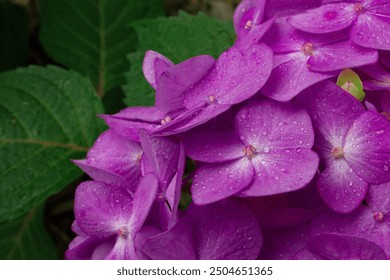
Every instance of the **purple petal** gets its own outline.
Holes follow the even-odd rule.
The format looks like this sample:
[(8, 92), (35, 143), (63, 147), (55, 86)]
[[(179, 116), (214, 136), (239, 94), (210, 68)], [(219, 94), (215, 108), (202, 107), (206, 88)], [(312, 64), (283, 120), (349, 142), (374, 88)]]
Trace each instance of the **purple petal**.
[(347, 135), (344, 150), (345, 154), (344, 157), (353, 170), (362, 178), (369, 183), (378, 184), (384, 183), (390, 181), (390, 124), (386, 117), (376, 112), (368, 111), (361, 115), (353, 124)]
[(134, 238), (136, 233), (139, 231), (148, 215), (157, 193), (158, 185), (158, 180), (153, 174), (149, 173), (144, 176), (141, 180), (134, 195), (133, 205), (133, 209), (129, 218), (129, 223), (128, 223), (130, 230), (130, 234), (134, 240)]
[(231, 200), (226, 200), (204, 206), (199, 206), (191, 205), (188, 211), (188, 215), (192, 218), (199, 259), (208, 260), (220, 260), (255, 259), (259, 253), (262, 243), (262, 236), (256, 220), (253, 216), (249, 209), (239, 202)]
[(190, 109), (206, 103), (227, 104), (232, 105), (243, 101), (249, 98), (259, 91), (270, 75), (272, 68), (272, 52), (270, 48), (263, 44), (255, 44), (242, 54), (235, 46), (231, 48), (219, 57), (215, 66), (204, 79), (199, 82), (190, 90), (186, 92), (185, 97), (184, 104), (186, 108)]
[(143, 152), (139, 144), (117, 134), (111, 130), (108, 130), (101, 134), (95, 142), (93, 146), (89, 151), (87, 155), (87, 164), (91, 166), (112, 172), (132, 181), (137, 184), (139, 180), (140, 172), (139, 160)]
[(170, 228), (177, 223), (178, 215), (178, 208), (181, 196), (181, 192), (182, 180), (184, 172), (186, 158), (185, 157), (184, 147), (182, 143), (180, 145), (180, 150), (178, 162), (177, 171), (175, 176), (168, 187), (166, 194), (166, 198), (171, 210), (171, 214), (168, 223), (168, 228)]
[(207, 75), (210, 68), (215, 64), (215, 60), (212, 56), (206, 55), (193, 57), (179, 64), (172, 67), (163, 73), (160, 78), (157, 87), (155, 105), (156, 107), (166, 114), (178, 111), (184, 108), (183, 104), (184, 98), (184, 92), (190, 88), (206, 75)]
[(73, 239), (69, 245), (69, 249), (65, 251), (65, 259), (70, 260), (87, 260), (92, 258), (93, 253), (96, 248), (102, 241), (102, 240), (97, 238), (86, 236), (78, 236)]
[(382, 16), (385, 17), (386, 15), (390, 15), (390, 8), (388, 0), (367, 0), (363, 2), (365, 2), (365, 6), (366, 10), (372, 13), (374, 13), (378, 16)]
[(80, 184), (76, 190), (75, 201), (75, 215), (77, 223), (83, 232), (92, 237), (104, 238), (112, 235), (116, 235), (117, 231), (120, 227), (128, 224), (129, 219), (132, 209), (132, 197), (127, 191), (119, 187), (106, 185), (106, 184), (94, 181), (88, 181)]
[(390, 27), (390, 23), (388, 18), (383, 18), (365, 13), (359, 15), (357, 22), (355, 23), (350, 32), (350, 37), (353, 42), (359, 45), (364, 47), (385, 50), (390, 50), (390, 35), (388, 31)]
[(295, 97), (303, 90), (310, 86), (336, 75), (327, 73), (318, 73), (310, 71), (310, 70), (307, 64), (307, 57), (302, 53), (293, 53), (295, 54), (284, 55), (280, 55), (280, 57), (286, 57), (287, 61), (279, 65), (274, 68), (270, 77), (267, 82), (261, 90), (262, 94), (272, 99), (280, 101), (288, 101)]
[(230, 105), (218, 104), (209, 104), (211, 105), (202, 106), (191, 109), (186, 111), (181, 114), (176, 118), (165, 124), (159, 127), (158, 129), (154, 131), (154, 134), (160, 136), (166, 136), (181, 133), (189, 130), (195, 127), (205, 123), (213, 118), (226, 111), (231, 107)]
[(192, 159), (204, 162), (222, 162), (241, 158), (244, 156), (244, 152), (245, 145), (240, 139), (234, 131), (224, 132), (220, 132), (216, 131), (212, 132), (207, 131), (194, 134), (190, 134), (184, 137), (183, 141), (185, 148), (186, 155)]
[(241, 32), (245, 34), (239, 34), (237, 39), (234, 45), (242, 52), (246, 51), (249, 48), (253, 45), (259, 42), (265, 34), (269, 31), (275, 20), (274, 18), (271, 19), (261, 24), (256, 24), (250, 21), (246, 23), (250, 23), (251, 25), (249, 32)]
[(324, 82), (311, 87), (298, 96), (298, 101), (303, 104), (308, 111), (312, 119), (316, 134), (316, 140), (315, 147), (321, 158), (323, 160), (327, 163), (326, 166), (333, 161), (332, 150), (336, 147), (343, 147), (347, 133), (356, 118), (358, 118), (365, 110), (362, 104), (350, 94), (331, 82)]
[(306, 110), (286, 103), (281, 103), (270, 100), (263, 100), (263, 101), (251, 103), (240, 110), (237, 114), (235, 120), (235, 128), (241, 140), (247, 145), (252, 145), (259, 153), (289, 148), (311, 148), (314, 141), (314, 135), (310, 118)]
[(157, 82), (162, 73), (163, 73), (174, 65), (170, 60), (161, 54), (157, 52), (149, 50), (145, 53), (145, 55), (142, 67), (143, 73), (145, 78), (151, 86), (152, 86), (155, 90), (157, 86)]
[(335, 211), (341, 213), (349, 213), (356, 209), (362, 202), (366, 194), (369, 185), (359, 177), (347, 163), (344, 159), (337, 159), (321, 174), (318, 184), (319, 193), (329, 207)]
[(149, 161), (155, 174), (159, 179), (163, 186), (164, 191), (167, 188), (172, 179), (175, 175), (178, 163), (179, 149), (179, 145), (173, 141), (167, 138), (150, 136), (145, 130), (140, 130), (139, 135), (140, 135), (141, 143), (145, 158)]
[(271, 18), (275, 16), (279, 17), (282, 16), (290, 15), (299, 13), (309, 9), (314, 8), (320, 5), (321, 4), (321, 0), (302, 0), (298, 1), (294, 0), (267, 0), (266, 3), (265, 10), (265, 14), (266, 18)]
[(129, 189), (133, 189), (135, 187), (131, 184), (129, 185), (125, 178), (117, 174), (107, 170), (92, 166), (87, 163), (87, 160), (73, 160), (71, 161), (75, 164), (92, 178), (97, 181), (102, 182), (108, 184), (119, 186), (128, 187)]
[(372, 242), (365, 239), (347, 235), (333, 234), (322, 234), (316, 236), (312, 238), (308, 241), (307, 246), (310, 252), (321, 257), (322, 259), (339, 260), (386, 260), (386, 254), (379, 246)]
[(130, 238), (124, 239), (126, 238), (118, 238), (113, 248), (112, 249), (105, 258), (107, 260), (135, 260), (139, 259), (135, 251), (134, 244), (133, 240)]
[(380, 185), (371, 185), (368, 190), (367, 196), (366, 197), (366, 201), (373, 213), (382, 213), (384, 216), (381, 220), (379, 216), (377, 220), (378, 221), (382, 223), (383, 219), (388, 219), (390, 214), (390, 182)]
[(264, 0), (242, 0), (236, 8), (233, 17), (235, 31), (238, 37), (246, 35), (250, 30), (251, 25), (248, 25), (247, 22), (249, 21), (253, 24), (261, 24), (263, 17), (263, 13), (265, 2)]
[(318, 164), (319, 160), (317, 155), (312, 150), (299, 148), (297, 149), (291, 149), (272, 151), (265, 153), (258, 154), (252, 159), (252, 163), (255, 170), (255, 175), (251, 185), (240, 194), (243, 196), (261, 196), (289, 192), (305, 187), (312, 179), (317, 171)]
[(217, 163), (208, 163), (202, 164), (195, 174), (193, 182), (191, 187), (192, 197), (195, 204), (200, 205), (206, 204), (224, 199), (237, 193), (249, 185), (253, 178), (253, 173), (254, 171), (251, 162), (246, 157), (238, 160), (234, 160), (229, 162)]
[(193, 236), (193, 230), (191, 222), (189, 219), (183, 218), (171, 229), (156, 236), (149, 238), (144, 244), (142, 248), (143, 252), (152, 259), (157, 260), (191, 260), (198, 259), (196, 252), (195, 244)]
[(116, 114), (112, 115), (100, 115), (104, 120), (109, 127), (118, 134), (124, 136), (133, 141), (139, 141), (138, 130), (142, 128), (150, 132), (154, 131), (161, 126), (161, 121), (167, 116), (155, 107), (131, 107), (123, 110)]
[(315, 33), (329, 33), (337, 31), (344, 29), (348, 27), (354, 22), (357, 17), (357, 13), (354, 9), (354, 4), (340, 3), (335, 4), (329, 4), (321, 6), (321, 7), (305, 11), (305, 12), (297, 15), (291, 16), (287, 20), (293, 27), (306, 32)]
[(349, 41), (345, 41), (337, 43), (323, 46), (316, 49), (315, 54), (309, 58), (308, 63), (312, 66), (309, 68), (313, 71), (325, 72), (330, 71), (339, 70), (347, 68), (352, 68), (374, 63), (378, 60), (378, 54), (376, 50), (372, 50), (360, 47), (356, 45)]

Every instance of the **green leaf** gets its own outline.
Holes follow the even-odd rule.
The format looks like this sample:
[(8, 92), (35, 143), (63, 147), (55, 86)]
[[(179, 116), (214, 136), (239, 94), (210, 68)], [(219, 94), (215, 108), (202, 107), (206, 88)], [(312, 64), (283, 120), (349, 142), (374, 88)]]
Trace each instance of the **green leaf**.
[(28, 23), (26, 10), (22, 7), (5, 2), (0, 2), (0, 71), (10, 70), (23, 65), (28, 57)]
[(365, 97), (365, 93), (363, 89), (363, 85), (361, 80), (357, 73), (350, 69), (344, 69), (340, 74), (337, 81), (337, 85), (339, 86), (348, 92), (360, 101), (363, 101)]
[(14, 260), (19, 259), (32, 260), (57, 259), (58, 257), (55, 245), (45, 228), (43, 217), (44, 211), (44, 207), (39, 207), (32, 210), (24, 217), (8, 223), (0, 223), (0, 259), (12, 259)]
[(50, 66), (46, 68), (38, 67), (25, 68), (0, 74), (0, 208), (0, 221), (10, 220), (26, 213), (32, 208), (43, 202), (46, 198), (62, 189), (83, 173), (70, 162), (72, 158), (83, 158), (96, 137), (103, 128), (101, 120), (97, 118), (95, 114), (103, 112), (102, 106), (90, 82), (78, 73), (61, 69), (57, 67)]
[(135, 43), (136, 37), (129, 24), (131, 20), (163, 15), (163, 0), (94, 0), (41, 0), (41, 24), (40, 39), (46, 52), (56, 61), (89, 77), (97, 89), (100, 97), (112, 88), (124, 83), (123, 73), (129, 68), (126, 59), (126, 54), (135, 49)]
[(152, 105), (154, 102), (154, 91), (148, 84), (143, 76), (142, 69), (142, 63), (145, 51), (150, 49), (160, 53), (171, 59), (174, 63), (178, 63), (193, 56), (204, 54), (209, 54), (217, 58), (224, 51), (232, 45), (235, 39), (235, 34), (231, 22), (225, 22), (207, 16), (201, 13), (196, 16), (180, 13), (178, 17), (161, 18), (138, 21), (133, 24), (137, 34), (139, 42), (138, 52), (132, 53), (128, 56), (130, 63), (130, 71), (125, 74), (127, 84), (123, 87), (126, 96), (125, 103), (129, 106)]

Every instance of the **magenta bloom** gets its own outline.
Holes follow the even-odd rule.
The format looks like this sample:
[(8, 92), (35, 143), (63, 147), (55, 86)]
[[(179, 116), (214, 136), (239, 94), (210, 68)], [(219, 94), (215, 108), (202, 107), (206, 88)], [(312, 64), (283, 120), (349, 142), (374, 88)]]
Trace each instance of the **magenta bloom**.
[(308, 34), (295, 29), (290, 26), (286, 23), (284, 18), (279, 18), (264, 38), (264, 41), (271, 47), (274, 52), (274, 61), (273, 70), (271, 75), (267, 82), (261, 90), (264, 95), (275, 100), (282, 101), (289, 101), (309, 86), (339, 74), (338, 70), (360, 66), (376, 62), (378, 58), (377, 51), (363, 48), (356, 45), (345, 38), (344, 34), (340, 33), (328, 35), (322, 35)]
[(294, 27), (303, 31), (314, 33), (329, 33), (342, 30), (351, 27), (349, 34), (351, 41), (360, 46), (375, 49), (390, 50), (390, 34), (388, 31), (390, 28), (390, 5), (388, 0), (351, 0), (342, 2), (336, 1), (326, 1), (329, 3), (318, 8), (312, 9), (300, 14), (289, 17), (288, 22)]
[(308, 184), (315, 174), (318, 164), (318, 157), (311, 149), (314, 138), (310, 119), (305, 110), (290, 105), (268, 100), (251, 103), (240, 110), (235, 117), (235, 131), (225, 132), (205, 132), (187, 137), (184, 142), (187, 155), (193, 159), (203, 162), (196, 171), (192, 186), (192, 194), (195, 204), (207, 204), (233, 195), (252, 196), (261, 196), (287, 192), (301, 188)]
[(230, 200), (224, 200), (216, 203), (203, 206), (190, 205), (183, 218), (170, 230), (150, 238), (146, 240), (142, 245), (142, 250), (146, 255), (152, 259), (201, 259), (205, 260), (236, 259), (255, 259), (259, 253), (262, 243), (262, 236), (260, 230), (256, 221), (249, 210), (242, 204), (236, 201)]
[(312, 118), (316, 134), (316, 139), (314, 147), (322, 160), (323, 171), (318, 182), (319, 191), (326, 204), (334, 210), (341, 213), (348, 213), (357, 208), (363, 200), (367, 191), (369, 183), (378, 184), (390, 181), (390, 124), (384, 116), (376, 112), (366, 111), (360, 102), (348, 93), (331, 82), (325, 82), (308, 89), (299, 96), (299, 100), (304, 104)]
[(156, 195), (158, 185), (158, 181), (152, 174), (148, 174), (141, 180), (133, 197), (132, 195), (123, 188), (98, 182), (88, 181), (80, 184), (76, 192), (75, 203), (75, 215), (77, 226), (84, 235), (71, 245), (67, 253), (68, 258), (72, 258), (72, 256), (83, 256), (83, 253), (77, 253), (78, 250), (85, 251), (92, 246), (100, 258), (109, 259), (138, 259), (135, 249), (135, 239), (136, 235), (141, 228), (148, 214)]

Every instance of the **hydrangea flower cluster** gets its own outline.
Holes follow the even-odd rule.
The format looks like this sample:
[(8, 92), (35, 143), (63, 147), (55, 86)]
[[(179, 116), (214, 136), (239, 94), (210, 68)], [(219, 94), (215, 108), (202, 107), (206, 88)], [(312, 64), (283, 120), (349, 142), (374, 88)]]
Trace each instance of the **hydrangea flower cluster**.
[[(390, 259), (390, 58), (390, 2), (386, 0), (302, 0), (243, 0), (234, 13), (234, 23), (237, 41), (217, 59), (207, 55), (196, 56), (176, 65), (163, 55), (153, 51), (146, 52), (143, 65), (145, 78), (156, 92), (155, 106), (127, 108), (114, 115), (101, 115), (110, 128), (99, 137), (85, 159), (73, 161), (93, 179), (80, 184), (76, 190), (74, 231), (77, 235), (66, 252), (67, 259)], [(334, 82), (342, 70), (350, 68), (359, 73), (367, 96), (362, 102), (345, 90), (352, 86), (352, 80), (341, 87)], [(187, 205), (183, 201), (184, 194), (190, 194), (191, 202)]]

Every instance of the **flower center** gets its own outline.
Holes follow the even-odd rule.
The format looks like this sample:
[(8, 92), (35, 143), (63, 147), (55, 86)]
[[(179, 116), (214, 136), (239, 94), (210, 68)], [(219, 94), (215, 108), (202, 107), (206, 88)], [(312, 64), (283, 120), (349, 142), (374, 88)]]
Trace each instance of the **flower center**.
[(250, 20), (248, 20), (245, 25), (244, 28), (247, 30), (252, 28), (253, 24), (254, 23)]
[(210, 95), (208, 98), (208, 102), (211, 104), (217, 103), (216, 102), (216, 97), (214, 95)]
[(314, 48), (313, 44), (309, 42), (305, 42), (302, 46), (301, 49), (305, 55), (309, 56), (313, 56), (314, 54)]
[(359, 2), (355, 4), (354, 7), (354, 11), (355, 11), (360, 14), (361, 13), (363, 13), (365, 9), (364, 8), (362, 3), (360, 2)]
[(339, 159), (343, 157), (343, 151), (342, 147), (335, 147), (332, 151), (331, 153), (332, 155), (335, 159)]
[(129, 231), (127, 227), (125, 226), (120, 226), (117, 231), (118, 236), (122, 238), (126, 238), (125, 239), (129, 236)]
[(166, 116), (165, 118), (161, 120), (161, 124), (163, 125), (171, 121), (172, 120), (170, 116)]
[(375, 212), (373, 215), (374, 220), (377, 222), (382, 222), (384, 217), (383, 213), (381, 212)]
[(246, 146), (243, 150), (244, 154), (244, 155), (250, 159), (251, 159), (255, 156), (256, 152), (256, 149), (251, 145)]

